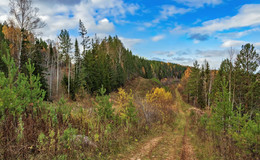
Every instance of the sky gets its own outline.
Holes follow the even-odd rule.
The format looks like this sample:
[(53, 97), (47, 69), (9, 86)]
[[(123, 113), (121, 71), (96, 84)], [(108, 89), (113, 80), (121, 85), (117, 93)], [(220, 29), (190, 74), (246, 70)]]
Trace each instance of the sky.
[[(79, 18), (84, 23), (90, 36), (96, 34), (100, 37), (103, 38), (109, 35), (113, 36), (117, 35), (122, 41), (125, 47), (131, 49), (133, 54), (153, 60), (157, 60), (191, 66), (196, 59), (199, 63), (203, 63), (205, 59), (210, 63), (212, 69), (217, 69), (223, 59), (229, 58), (229, 51), (232, 46), (238, 54), (243, 44), (250, 43), (254, 44), (258, 53), (260, 52), (260, 0), (33, 0), (33, 6), (39, 8), (39, 17), (48, 24), (38, 31), (40, 37), (46, 40), (49, 39), (56, 40), (61, 29), (68, 29), (73, 40), (76, 38), (81, 41), (78, 31)], [(0, 22), (4, 22), (10, 16), (9, 11), (9, 0), (0, 0)]]

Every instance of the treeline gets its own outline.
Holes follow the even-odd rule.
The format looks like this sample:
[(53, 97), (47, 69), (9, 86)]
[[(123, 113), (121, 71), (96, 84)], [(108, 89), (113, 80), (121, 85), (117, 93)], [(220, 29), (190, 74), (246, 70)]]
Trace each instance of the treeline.
[[(80, 44), (76, 38), (74, 45), (67, 30), (61, 30), (57, 42), (50, 40), (45, 41), (41, 39), (37, 39), (31, 32), (24, 32), (21, 46), (19, 46), (20, 34), (19, 29), (9, 24), (0, 24), (1, 56), (6, 55), (10, 52), (11, 56), (15, 59), (16, 66), (19, 66), (19, 71), (26, 74), (27, 71), (25, 65), (30, 58), (35, 67), (34, 75), (40, 75), (41, 88), (47, 92), (46, 99), (51, 99), (59, 96), (63, 94), (68, 94), (74, 101), (76, 98), (76, 94), (79, 95), (87, 93), (95, 94), (102, 85), (106, 88), (107, 93), (111, 92), (124, 85), (126, 81), (130, 80), (136, 77), (140, 76), (144, 78), (151, 78), (155, 77), (159, 79), (170, 77), (175, 77), (180, 78), (186, 67), (175, 64), (149, 60), (132, 54), (130, 50), (126, 49), (120, 40), (117, 36), (101, 39), (96, 36), (92, 39), (87, 35), (87, 31), (83, 24), (80, 20), (79, 27), (79, 34), (82, 40)], [(0, 70), (6, 73), (8, 68), (1, 62)], [(21, 48), (21, 54), (20, 59), (18, 58), (19, 48)], [(82, 45), (83, 51), (78, 48)]]
[(255, 47), (251, 44), (243, 45), (239, 54), (237, 54), (236, 58), (233, 62), (233, 57), (235, 52), (232, 48), (229, 50), (230, 58), (222, 61), (219, 70), (209, 70), (209, 64), (207, 61), (199, 67), (198, 61), (195, 61), (194, 66), (186, 70), (180, 84), (179, 89), (183, 94), (185, 100), (191, 104), (209, 112), (200, 118), (199, 125), (199, 135), (207, 139), (212, 138), (216, 147), (223, 157), (228, 159), (253, 158), (259, 157), (260, 154), (259, 149), (260, 144), (259, 139), (260, 132), (259, 128), (260, 112), (260, 81), (259, 83), (260, 74), (256, 72), (260, 62), (259, 54), (256, 51)]
[[(251, 44), (244, 44), (241, 50), (234, 61), (232, 58), (223, 60), (218, 70), (210, 70), (209, 63), (205, 60), (204, 64), (200, 66), (197, 61), (194, 62), (194, 66), (186, 70), (184, 76), (182, 80), (183, 92), (185, 96), (186, 101), (201, 108), (205, 108), (207, 106), (211, 106), (215, 104), (217, 99), (217, 94), (223, 90), (221, 85), (225, 82), (227, 83), (227, 89), (229, 93), (229, 100), (232, 104), (232, 106), (236, 106), (240, 105), (244, 106), (245, 110), (252, 115), (257, 112), (260, 108), (259, 107), (260, 101), (259, 97), (260, 93), (260, 87), (259, 83), (260, 74), (256, 72), (260, 62), (259, 54), (256, 52), (255, 47)], [(233, 58), (235, 52), (232, 48), (228, 51)]]

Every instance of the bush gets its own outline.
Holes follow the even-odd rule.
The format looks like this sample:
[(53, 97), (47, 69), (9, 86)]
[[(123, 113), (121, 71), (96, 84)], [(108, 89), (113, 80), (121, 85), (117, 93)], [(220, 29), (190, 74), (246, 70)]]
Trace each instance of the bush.
[(166, 104), (171, 102), (172, 100), (172, 96), (171, 92), (164, 91), (166, 90), (163, 88), (155, 88), (150, 94), (149, 91), (146, 95), (146, 98), (149, 103), (153, 103)]
[(95, 111), (97, 114), (99, 118), (99, 120), (105, 121), (108, 120), (113, 120), (114, 118), (114, 109), (112, 108), (112, 104), (109, 100), (110, 97), (107, 95), (105, 95), (106, 91), (107, 90), (103, 88), (103, 85), (102, 87), (99, 91), (100, 95), (96, 97), (96, 100), (97, 102), (95, 106)]
[[(8, 67), (8, 77), (5, 77), (4, 73), (0, 72), (0, 107), (0, 116), (2, 120), (3, 120), (6, 114), (9, 114), (15, 117), (20, 117), (21, 114), (27, 112), (32, 112), (36, 113), (39, 108), (41, 105), (45, 96), (45, 91), (41, 90), (40, 78), (33, 75), (34, 69), (35, 69), (33, 65), (32, 66), (29, 59), (29, 61), (26, 65), (29, 75), (28, 77), (26, 76), (22, 73), (18, 73), (18, 69), (15, 66), (13, 59), (11, 59), (9, 55), (8, 56), (3, 58), (3, 60), (6, 64)], [(17, 80), (16, 78), (17, 75)]]
[(233, 159), (234, 157), (238, 158), (245, 157), (249, 157), (254, 158), (259, 157), (260, 153), (258, 149), (260, 145), (259, 138), (260, 132), (259, 125), (260, 117), (258, 112), (254, 118), (255, 119), (250, 119), (249, 115), (244, 112), (241, 105), (237, 107), (232, 108), (232, 104), (229, 100), (229, 95), (227, 89), (227, 83), (224, 81), (222, 84), (222, 92), (218, 92), (218, 96), (216, 102), (216, 106), (213, 106), (211, 115), (208, 118), (206, 114), (200, 118), (199, 128), (200, 130), (207, 129), (208, 133), (210, 133), (215, 141), (216, 145), (215, 147), (219, 149), (220, 154), (223, 154), (223, 156)]
[(130, 93), (126, 93), (124, 89), (121, 88), (120, 87), (118, 92), (119, 94), (119, 100), (118, 98), (119, 104), (119, 110), (120, 118), (128, 124), (129, 122), (132, 123), (136, 123), (138, 121), (137, 116), (137, 112), (136, 108), (133, 103), (133, 99), (132, 90), (130, 90)]

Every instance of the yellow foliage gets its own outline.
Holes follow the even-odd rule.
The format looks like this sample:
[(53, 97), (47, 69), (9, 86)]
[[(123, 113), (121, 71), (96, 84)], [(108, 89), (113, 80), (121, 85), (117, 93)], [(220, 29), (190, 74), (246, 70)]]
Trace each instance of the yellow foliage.
[(144, 75), (146, 72), (145, 73), (145, 69), (146, 68), (142, 67), (142, 71)]
[(130, 90), (130, 93), (126, 93), (124, 89), (120, 88), (119, 89), (119, 93), (118, 91), (119, 97), (119, 99), (118, 100), (121, 106), (123, 106), (123, 105), (128, 103), (133, 100), (132, 90)]
[(10, 44), (9, 46), (10, 48), (11, 55), (14, 56), (16, 52), (17, 52), (19, 48), (20, 41), (21, 37), (20, 39), (21, 34), (19, 29), (11, 26), (12, 27), (9, 27), (5, 25), (4, 25), (2, 29), (2, 31), (5, 37), (5, 39), (9, 40)]
[(76, 109), (72, 110), (71, 114), (70, 112), (70, 117), (73, 122), (74, 120), (74, 123), (78, 123), (81, 126), (87, 125), (91, 120), (89, 116), (88, 117), (88, 112), (87, 110), (83, 108), (78, 108), (80, 109)]
[(185, 70), (184, 77), (186, 79), (188, 79), (190, 77), (191, 71), (190, 67), (189, 67)]
[(121, 118), (125, 118), (126, 116), (125, 111), (130, 102), (134, 99), (133, 98), (132, 90), (130, 90), (130, 93), (126, 93), (124, 89), (120, 88), (119, 89), (118, 93), (119, 95), (119, 100), (118, 98), (119, 104), (119, 110)]
[(166, 90), (163, 88), (158, 88), (158, 87), (154, 89), (151, 93), (149, 91), (146, 95), (146, 98), (149, 103), (167, 103), (171, 101), (172, 101), (172, 96), (171, 92), (164, 91)]

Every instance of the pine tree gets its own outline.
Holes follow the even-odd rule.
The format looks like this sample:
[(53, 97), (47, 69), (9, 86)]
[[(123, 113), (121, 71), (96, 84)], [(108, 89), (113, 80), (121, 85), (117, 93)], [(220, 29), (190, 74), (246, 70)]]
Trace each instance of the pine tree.
[(75, 52), (74, 56), (75, 60), (75, 75), (74, 79), (77, 80), (79, 79), (80, 70), (80, 66), (81, 60), (80, 52), (77, 39), (75, 41)]
[(80, 19), (79, 21), (79, 28), (80, 32), (79, 33), (82, 38), (82, 42), (81, 43), (83, 47), (83, 54), (85, 54), (85, 51), (89, 49), (90, 47), (90, 39), (88, 35), (87, 37), (87, 30), (84, 25), (82, 21)]
[(254, 46), (248, 43), (248, 44), (242, 46), (242, 48), (240, 52), (237, 56), (237, 58), (235, 64), (235, 72), (236, 80), (235, 78), (236, 92), (236, 100), (235, 100), (237, 104), (241, 103), (245, 106), (246, 110), (247, 111), (253, 110), (252, 109), (257, 106), (254, 106), (252, 101), (250, 101), (250, 97), (254, 96), (259, 97), (259, 95), (256, 95), (252, 94), (251, 89), (254, 84), (255, 79), (254, 78), (254, 73), (258, 67), (260, 62), (259, 54), (256, 51)]
[(70, 54), (71, 47), (72, 45), (70, 37), (68, 32), (65, 28), (65, 30), (61, 30), (61, 32), (59, 36), (58, 37), (60, 41), (60, 46), (63, 54), (65, 54), (67, 66), (68, 66), (68, 87), (67, 85), (68, 93), (68, 97), (70, 94), (70, 83), (71, 75), (70, 77), (71, 72), (70, 74), (71, 64), (71, 59), (69, 54)]
[(193, 105), (195, 105), (198, 97), (198, 91), (199, 81), (200, 77), (199, 79), (200, 72), (199, 65), (197, 61), (196, 61), (192, 64), (194, 65), (192, 69), (191, 67), (191, 72), (189, 82), (188, 80), (186, 91), (188, 92), (190, 96), (193, 100)]
[(211, 81), (212, 83), (211, 78), (209, 63), (205, 60), (205, 68), (206, 66), (205, 73), (205, 102), (207, 106), (210, 106), (210, 102), (209, 97), (211, 90)]
[(34, 47), (34, 52), (32, 52), (31, 58), (31, 62), (34, 66), (35, 70), (34, 68), (33, 74), (36, 76), (39, 76), (41, 85), (41, 89), (45, 91), (46, 92), (45, 97), (46, 100), (48, 97), (48, 86), (46, 78), (46, 74), (47, 68), (45, 66), (45, 59), (44, 55), (48, 54), (47, 53), (43, 51), (45, 50), (46, 51), (47, 50), (47, 46), (46, 42), (45, 42), (41, 40), (36, 40), (36, 43)]
[(197, 90), (198, 94), (198, 103), (201, 108), (205, 108), (205, 97), (204, 82), (205, 75), (204, 71), (205, 73), (204, 68), (204, 66), (202, 65), (201, 71), (199, 75), (198, 88), (197, 87), (198, 91)]

